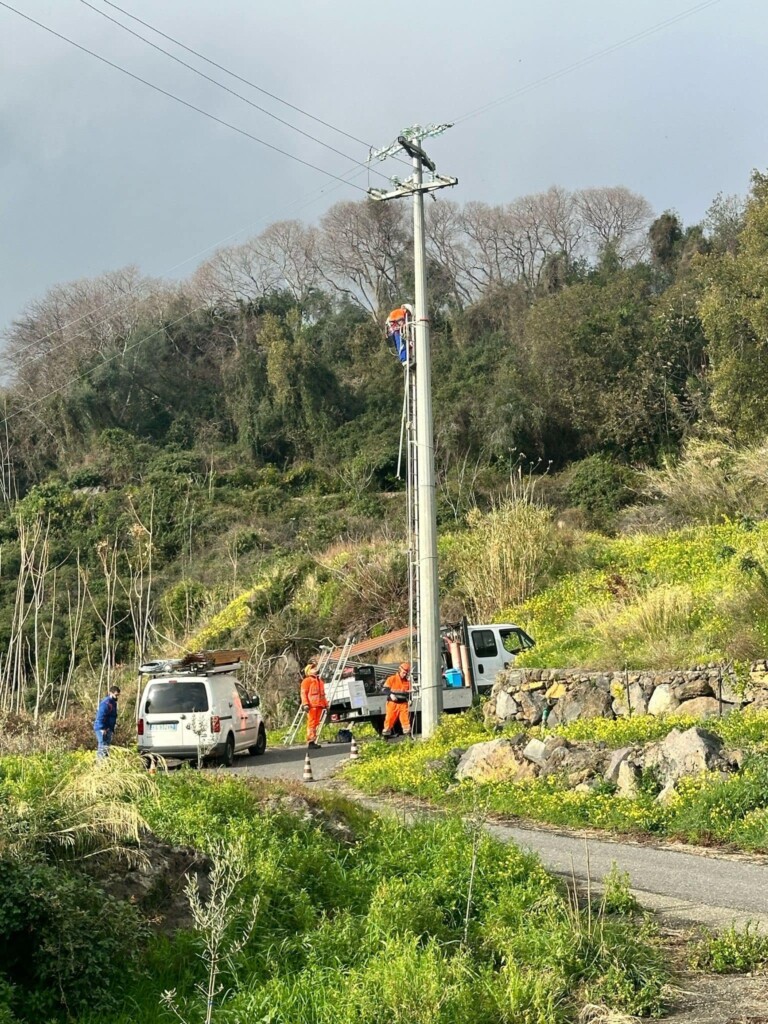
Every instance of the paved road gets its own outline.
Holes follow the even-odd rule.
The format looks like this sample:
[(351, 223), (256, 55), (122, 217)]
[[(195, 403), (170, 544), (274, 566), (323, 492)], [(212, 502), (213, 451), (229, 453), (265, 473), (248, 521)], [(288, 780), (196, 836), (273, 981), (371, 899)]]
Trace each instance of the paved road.
[[(230, 772), (237, 774), (253, 775), (260, 778), (302, 781), (305, 756), (308, 750), (304, 745), (287, 747), (279, 746), (268, 748), (264, 755), (257, 757), (237, 756)], [(330, 744), (322, 744), (321, 749), (310, 751), (313, 777), (315, 781), (328, 780), (342, 763), (349, 759), (350, 744)]]
[[(731, 923), (743, 924), (750, 920), (758, 921), (768, 927), (768, 860), (689, 851), (682, 849), (587, 837), (581, 834), (489, 823), (488, 831), (499, 839), (510, 841), (538, 853), (548, 868), (567, 877), (573, 875), (582, 882), (589, 879), (599, 885), (614, 863), (629, 873), (633, 890), (641, 903), (674, 923), (704, 923), (718, 928)], [(263, 778), (302, 781), (306, 747), (269, 748), (263, 757), (238, 757), (230, 772)], [(328, 744), (310, 754), (314, 781), (328, 784), (339, 765), (349, 758), (349, 745)], [(403, 814), (402, 803), (361, 797), (359, 801), (378, 812)], [(411, 808), (407, 816), (414, 817), (426, 812)]]

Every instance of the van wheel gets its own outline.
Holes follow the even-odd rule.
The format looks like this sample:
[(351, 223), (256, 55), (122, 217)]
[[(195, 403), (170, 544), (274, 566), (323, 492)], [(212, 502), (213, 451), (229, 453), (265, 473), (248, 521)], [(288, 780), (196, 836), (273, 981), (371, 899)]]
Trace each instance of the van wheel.
[(260, 725), (256, 744), (248, 748), (248, 753), (253, 756), (260, 756), (265, 753), (267, 746), (267, 737), (265, 729), (263, 725)]
[(227, 738), (223, 755), (221, 759), (222, 763), (225, 767), (230, 767), (233, 765), (235, 752), (235, 743), (233, 735), (230, 733)]

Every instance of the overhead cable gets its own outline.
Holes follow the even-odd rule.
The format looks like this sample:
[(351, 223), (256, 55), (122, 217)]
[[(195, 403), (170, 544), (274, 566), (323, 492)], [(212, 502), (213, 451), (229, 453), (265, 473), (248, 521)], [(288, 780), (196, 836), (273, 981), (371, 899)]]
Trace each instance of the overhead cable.
[(562, 68), (546, 75), (476, 108), (461, 116), (454, 119), (453, 123), (458, 124), (470, 119), (543, 85), (558, 79), (624, 47), (648, 37), (721, 2), (721, 0), (706, 0), (634, 34), (616, 42)]
[(323, 126), (349, 139), (364, 146), (368, 149), (372, 148), (370, 144), (321, 118), (267, 90), (185, 44), (176, 38), (145, 21), (109, 0), (102, 0), (106, 4), (132, 20), (142, 25), (158, 35), (235, 79), (261, 93)]
[[(121, 22), (106, 12), (101, 10), (87, 0), (80, 0), (83, 4), (95, 13), (106, 19), (128, 33), (187, 69), (253, 108), (315, 143), (351, 162), (367, 169), (368, 165), (318, 138), (253, 101), (165, 49)], [(377, 175), (389, 180), (385, 174), (372, 168)]]
[[(4, 0), (0, 0), (0, 6), (12, 12), (49, 33), (116, 70), (190, 109), (231, 130), (285, 157), (338, 181), (349, 184), (344, 178), (274, 145), (190, 102), (140, 76), (77, 42), (37, 20), (13, 7)], [(357, 185), (353, 185), (357, 190), (367, 194), (365, 189)]]

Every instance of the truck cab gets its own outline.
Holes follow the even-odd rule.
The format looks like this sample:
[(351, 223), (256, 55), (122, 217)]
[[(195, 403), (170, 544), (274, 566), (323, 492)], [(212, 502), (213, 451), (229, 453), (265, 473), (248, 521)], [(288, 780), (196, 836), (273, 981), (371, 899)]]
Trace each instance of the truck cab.
[(468, 649), (472, 678), (471, 682), (479, 694), (486, 694), (490, 692), (498, 672), (513, 666), (517, 655), (535, 646), (535, 641), (520, 627), (512, 623), (472, 625), (464, 621), (461, 625), (462, 641)]

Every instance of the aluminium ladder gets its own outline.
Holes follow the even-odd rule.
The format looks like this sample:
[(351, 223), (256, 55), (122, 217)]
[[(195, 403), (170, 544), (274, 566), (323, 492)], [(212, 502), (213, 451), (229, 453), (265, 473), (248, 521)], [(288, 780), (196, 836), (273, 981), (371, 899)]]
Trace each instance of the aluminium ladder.
[[(331, 678), (329, 702), (333, 699), (348, 659), (353, 640), (353, 636), (348, 636)], [(303, 724), (307, 714), (300, 706), (297, 710), (291, 725), (282, 742), (287, 746), (293, 744), (300, 729)], [(318, 674), (321, 679), (328, 675), (333, 647), (324, 648), (318, 663)], [(318, 737), (327, 716), (327, 709), (324, 709), (324, 713), (318, 728)]]

